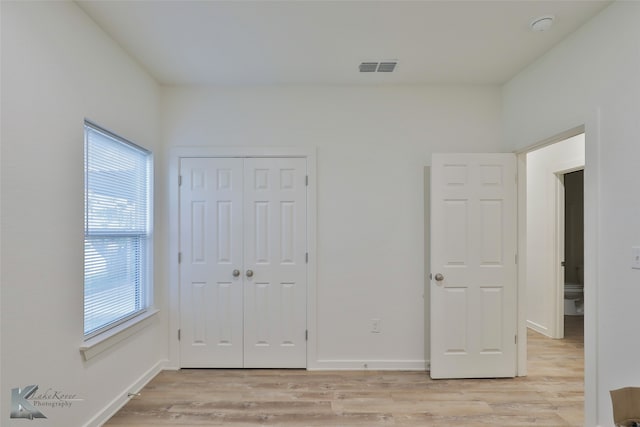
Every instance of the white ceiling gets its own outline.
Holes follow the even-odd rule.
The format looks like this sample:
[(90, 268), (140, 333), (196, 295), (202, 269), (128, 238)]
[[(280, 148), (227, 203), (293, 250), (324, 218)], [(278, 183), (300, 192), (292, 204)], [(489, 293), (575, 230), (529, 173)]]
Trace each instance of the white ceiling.
[[(554, 0), (449, 1), (348, 1), (303, 1), (188, 1), (162, 0), (130, 1), (78, 0), (78, 4), (89, 16), (163, 84), (201, 84), (224, 85), (281, 84), (497, 84), (504, 83), (608, 5), (611, 1), (595, 0), (558, 1)], [(358, 73), (360, 61), (398, 60), (398, 65), (394, 73)], [(542, 15), (555, 15), (554, 25), (547, 33), (530, 32), (529, 22)]]

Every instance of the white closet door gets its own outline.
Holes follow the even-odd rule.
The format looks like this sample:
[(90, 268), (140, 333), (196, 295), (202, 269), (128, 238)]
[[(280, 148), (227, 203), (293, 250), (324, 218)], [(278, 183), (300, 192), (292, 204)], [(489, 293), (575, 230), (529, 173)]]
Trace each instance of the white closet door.
[[(243, 160), (235, 158), (182, 158), (180, 165), (182, 183), (180, 189), (180, 330), (181, 367), (243, 367), (243, 277), (242, 273)], [(238, 270), (238, 275), (234, 277), (234, 270)]]
[(306, 366), (306, 195), (306, 160), (301, 158), (245, 158), (244, 178), (245, 182), (244, 204), (245, 214), (244, 279), (245, 284), (244, 327), (244, 366), (248, 368), (260, 367), (267, 368), (297, 368)]
[(231, 368), (235, 367), (258, 368), (306, 368), (306, 222), (306, 158), (182, 158), (180, 166), (182, 183), (180, 189), (180, 289), (181, 367)]

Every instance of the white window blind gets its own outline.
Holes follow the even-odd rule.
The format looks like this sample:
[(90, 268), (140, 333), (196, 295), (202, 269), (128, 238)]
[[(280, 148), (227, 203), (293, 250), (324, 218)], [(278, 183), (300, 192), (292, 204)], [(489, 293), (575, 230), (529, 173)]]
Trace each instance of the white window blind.
[(92, 337), (145, 311), (149, 305), (152, 219), (151, 214), (151, 191), (152, 161), (150, 152), (86, 121), (85, 126), (85, 231), (84, 254), (84, 338)]

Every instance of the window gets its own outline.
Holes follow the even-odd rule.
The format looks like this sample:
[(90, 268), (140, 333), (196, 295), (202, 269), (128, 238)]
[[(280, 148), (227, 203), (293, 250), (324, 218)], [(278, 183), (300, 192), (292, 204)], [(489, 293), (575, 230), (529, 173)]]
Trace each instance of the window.
[(150, 152), (85, 120), (85, 200), (84, 279), (84, 335), (87, 339), (145, 312), (151, 302), (152, 212), (151, 192), (152, 172), (152, 157)]

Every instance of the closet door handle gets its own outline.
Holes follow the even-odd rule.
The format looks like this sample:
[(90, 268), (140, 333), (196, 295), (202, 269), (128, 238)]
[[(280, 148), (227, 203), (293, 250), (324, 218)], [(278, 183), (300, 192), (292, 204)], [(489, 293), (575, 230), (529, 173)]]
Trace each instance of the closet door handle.
[(247, 270), (246, 272), (246, 276), (250, 278), (251, 277), (252, 277), (254, 273), (253, 272), (252, 270)]
[(239, 270), (235, 269), (232, 273), (233, 277), (239, 277), (241, 273)]

